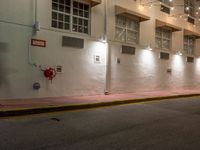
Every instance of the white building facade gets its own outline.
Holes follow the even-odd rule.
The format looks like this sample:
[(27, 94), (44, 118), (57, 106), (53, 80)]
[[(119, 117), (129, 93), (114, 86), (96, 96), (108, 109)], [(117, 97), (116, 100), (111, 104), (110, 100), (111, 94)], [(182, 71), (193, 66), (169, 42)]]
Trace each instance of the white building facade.
[[(200, 41), (199, 2), (190, 0), (175, 0), (171, 1), (165, 0), (156, 1), (144, 0), (14, 0), (0, 0), (0, 99), (33, 98), (49, 97), (70, 96), (93, 95), (134, 92), (137, 91), (145, 91), (175, 89), (193, 89), (200, 88)], [(50, 80), (44, 76), (44, 70), (54, 68), (56, 73), (52, 80)], [(34, 90), (33, 85), (40, 85), (40, 88)]]

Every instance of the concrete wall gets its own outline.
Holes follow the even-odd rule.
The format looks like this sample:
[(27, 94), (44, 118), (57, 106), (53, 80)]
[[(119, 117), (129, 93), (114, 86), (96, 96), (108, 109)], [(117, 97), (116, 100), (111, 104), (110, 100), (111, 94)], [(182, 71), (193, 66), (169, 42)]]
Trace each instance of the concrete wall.
[[(111, 48), (112, 63), (111, 64), (111, 93), (115, 93), (132, 92), (139, 90), (141, 91), (173, 89), (190, 88), (199, 88), (200, 84), (200, 77), (199, 79), (200, 73), (199, 62), (198, 58), (194, 63), (190, 63), (186, 62), (186, 56), (173, 55), (175, 53), (170, 53), (170, 60), (163, 60), (159, 59), (159, 51), (153, 50), (153, 51), (137, 48), (135, 55), (129, 55), (121, 53), (121, 46), (117, 44), (113, 44)], [(118, 57), (120, 60), (120, 64), (116, 64), (116, 60)], [(173, 71), (171, 73), (167, 72), (168, 69), (171, 69)]]
[[(116, 93), (133, 92), (138, 90), (142, 91), (157, 90), (165, 89), (196, 88), (200, 87), (199, 82), (200, 84), (199, 74), (200, 76), (199, 60), (198, 58), (200, 49), (199, 48), (200, 44), (198, 38), (196, 41), (194, 55), (190, 55), (195, 58), (195, 63), (190, 63), (186, 62), (187, 53), (180, 56), (175, 54), (179, 51), (183, 51), (183, 31), (173, 32), (172, 35), (172, 47), (171, 51), (164, 51), (170, 53), (170, 60), (161, 60), (159, 57), (159, 53), (164, 50), (155, 48), (155, 19), (158, 19), (182, 28), (183, 29), (187, 29), (199, 33), (199, 29), (198, 26), (195, 27), (189, 23), (188, 23), (182, 18), (177, 19), (171, 16), (160, 11), (160, 7), (156, 6), (150, 7), (141, 7), (138, 2), (128, 1), (113, 0), (109, 1), (110, 5), (109, 12), (113, 14), (109, 16), (114, 16), (114, 12), (113, 4), (121, 6), (128, 9), (133, 10), (150, 17), (152, 19), (140, 23), (140, 40), (138, 45), (131, 45), (136, 47), (136, 55), (121, 54), (122, 45), (125, 43), (114, 42), (114, 18), (110, 19), (109, 29), (112, 31), (108, 34), (111, 36), (110, 48), (111, 54), (111, 78), (110, 76), (111, 84), (111, 93)], [(172, 14), (180, 14), (185, 10), (181, 7), (177, 7), (179, 8), (172, 11)], [(153, 49), (152, 51), (146, 50), (145, 47), (150, 44)], [(183, 1), (176, 0), (174, 4), (183, 4)], [(115, 63), (117, 58), (120, 59), (120, 64)], [(172, 73), (167, 72), (168, 68), (172, 70)]]
[[(103, 27), (102, 6), (97, 6), (92, 9), (92, 24), (97, 24), (91, 27), (91, 36), (89, 35), (72, 34), (68, 32), (51, 28), (51, 1), (38, 1), (38, 20), (41, 26), (41, 30), (35, 34), (32, 34), (32, 27), (34, 23), (34, 0), (0, 0), (0, 63), (1, 61), (0, 70), (0, 99), (9, 98), (20, 98), (43, 97), (62, 96), (102, 94), (104, 91), (105, 69), (105, 44), (99, 41), (103, 32)], [(28, 48), (30, 48), (31, 60), (32, 62), (37, 64), (37, 66), (41, 65), (42, 69), (59, 65), (63, 65), (63, 73), (57, 75), (55, 79), (53, 79), (52, 83), (45, 78), (42, 71), (37, 67), (28, 64)], [(82, 49), (66, 47), (62, 47), (62, 36), (78, 37), (84, 39), (84, 48)], [(46, 40), (48, 46), (44, 48), (28, 46), (31, 38)], [(41, 85), (41, 89), (37, 91), (33, 90), (32, 86), (34, 82), (39, 82)], [(101, 56), (101, 62), (97, 64), (94, 60), (95, 55)], [(101, 23), (95, 23), (98, 19)]]
[[(51, 28), (51, 0), (47, 1), (38, 1), (37, 17), (42, 29), (35, 34), (32, 28), (34, 21), (34, 0), (1, 0), (0, 3), (0, 99), (21, 98), (65, 96), (103, 94), (105, 86), (106, 66), (106, 55), (105, 44), (100, 40), (103, 35), (104, 23), (104, 0), (102, 0), (102, 4), (96, 6), (91, 9), (91, 35), (84, 35)], [(180, 88), (195, 88), (199, 87), (200, 63), (196, 58), (194, 63), (187, 63), (185, 59), (187, 55), (179, 56), (175, 55), (176, 51), (183, 50), (183, 31), (173, 32), (173, 38), (172, 51), (170, 51), (170, 60), (159, 60), (159, 53), (161, 50), (154, 48), (155, 44), (155, 19), (159, 19), (178, 26), (197, 32), (199, 32), (198, 27), (194, 27), (188, 23), (181, 19), (175, 19), (159, 11), (159, 7), (145, 8), (139, 8), (139, 1), (127, 0), (108, 0), (108, 34), (111, 63), (110, 78), (110, 88), (111, 93), (117, 93), (132, 92), (136, 90), (145, 90)], [(121, 45), (126, 43), (115, 42), (114, 38), (115, 34), (115, 5), (119, 5), (128, 9), (133, 10), (151, 17), (151, 20), (140, 23), (140, 40), (138, 45), (128, 44), (136, 47), (136, 55), (127, 55), (121, 54)], [(63, 73), (59, 74), (53, 79), (52, 83), (45, 78), (41, 69), (28, 64), (28, 49), (30, 47), (31, 61), (44, 68), (51, 67), (56, 67), (56, 65), (63, 65)], [(66, 47), (62, 47), (62, 36), (78, 37), (84, 39), (85, 48), (81, 49)], [(46, 40), (48, 46), (44, 48), (30, 46), (29, 41), (32, 38)], [(34, 82), (38, 82), (42, 85), (39, 91), (33, 90), (32, 86)], [(199, 39), (196, 43), (195, 58), (199, 55)], [(101, 56), (101, 63), (94, 62), (94, 55)], [(147, 44), (151, 44), (154, 51), (148, 51), (144, 49)], [(121, 64), (116, 64), (116, 58), (120, 58)], [(172, 68), (172, 73), (167, 73), (168, 68)]]

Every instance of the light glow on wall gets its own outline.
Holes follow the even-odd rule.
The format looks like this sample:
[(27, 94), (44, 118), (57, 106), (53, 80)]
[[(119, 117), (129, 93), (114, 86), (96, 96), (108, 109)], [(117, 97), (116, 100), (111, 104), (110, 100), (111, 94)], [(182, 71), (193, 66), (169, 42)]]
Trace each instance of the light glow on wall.
[(94, 54), (99, 55), (105, 55), (105, 50), (106, 44), (102, 42), (93, 42), (91, 45), (91, 49), (92, 49)]
[(100, 61), (99, 63), (101, 64), (105, 64), (106, 62), (106, 50), (105, 50), (107, 45), (106, 43), (100, 42), (92, 42), (89, 44), (89, 48), (90, 50), (88, 54), (88, 59), (90, 59), (92, 63), (93, 62), (94, 62), (95, 59), (93, 58), (99, 57)]
[(195, 62), (195, 69), (198, 74), (200, 74), (200, 58), (197, 58)]
[(143, 5), (139, 5), (139, 7), (138, 7), (140, 11), (143, 11), (144, 10), (144, 6)]
[(181, 55), (173, 55), (172, 58), (172, 65), (171, 63), (173, 70), (179, 71), (182, 71), (184, 69), (184, 65), (183, 58)]
[(155, 67), (155, 60), (153, 51), (147, 50), (142, 50), (141, 52), (141, 56), (140, 54), (139, 58), (142, 62), (144, 64), (149, 66), (150, 68)]

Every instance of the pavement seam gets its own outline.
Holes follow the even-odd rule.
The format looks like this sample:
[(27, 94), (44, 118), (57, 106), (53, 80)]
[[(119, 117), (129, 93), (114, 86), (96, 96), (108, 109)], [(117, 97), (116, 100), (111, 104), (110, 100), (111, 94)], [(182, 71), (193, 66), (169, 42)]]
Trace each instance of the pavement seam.
[(25, 108), (21, 109), (5, 110), (0, 110), (0, 117), (9, 117), (30, 115), (35, 114), (48, 113), (53, 112), (66, 111), (79, 110), (96, 108), (112, 106), (122, 105), (126, 104), (146, 102), (170, 99), (181, 98), (192, 97), (196, 96), (200, 96), (200, 92), (195, 94), (178, 95), (168, 96), (155, 97), (141, 98), (133, 99), (115, 100), (107, 102), (88, 103), (80, 104), (67, 105), (53, 106), (37, 108)]

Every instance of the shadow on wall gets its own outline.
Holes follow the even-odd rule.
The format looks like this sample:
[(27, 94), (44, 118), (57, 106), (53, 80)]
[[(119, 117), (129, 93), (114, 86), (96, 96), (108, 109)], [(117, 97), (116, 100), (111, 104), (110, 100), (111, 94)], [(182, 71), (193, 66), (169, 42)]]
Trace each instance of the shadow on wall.
[(7, 70), (6, 63), (7, 62), (6, 58), (8, 51), (8, 45), (9, 44), (0, 42), (0, 89), (6, 89), (6, 91), (10, 92), (10, 83), (8, 79), (9, 72), (10, 72), (8, 68)]

